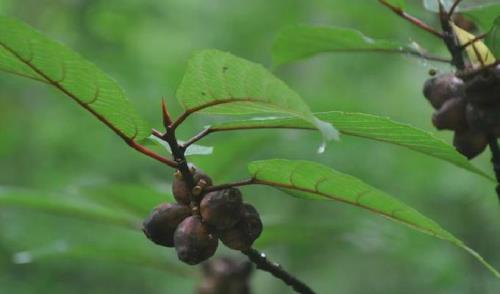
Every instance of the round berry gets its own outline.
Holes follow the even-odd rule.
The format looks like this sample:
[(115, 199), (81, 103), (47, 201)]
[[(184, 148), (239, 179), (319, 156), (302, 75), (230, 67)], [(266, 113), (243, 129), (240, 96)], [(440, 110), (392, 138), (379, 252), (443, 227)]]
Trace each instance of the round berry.
[(240, 212), (242, 208), (242, 198), (240, 190), (235, 188), (230, 188), (222, 190), (211, 192), (205, 195), (200, 204), (200, 211), (203, 221), (213, 226), (218, 230), (223, 230), (231, 228), (239, 221), (241, 216)]
[(259, 237), (263, 229), (263, 226), (259, 214), (253, 206), (249, 204), (244, 204), (241, 212), (242, 214), (241, 220), (232, 228), (227, 230), (220, 233), (220, 238), (223, 243), (228, 247), (235, 250), (246, 250), (250, 248), (255, 240)]
[(173, 236), (178, 225), (191, 214), (190, 208), (184, 205), (164, 203), (155, 208), (147, 219), (143, 223), (143, 231), (147, 238), (159, 245), (169, 247), (173, 247), (174, 243)]
[(218, 246), (218, 241), (216, 237), (211, 234), (206, 226), (201, 222), (201, 218), (198, 216), (190, 216), (183, 221), (178, 227), (174, 235), (174, 243), (179, 260), (191, 265), (197, 264), (211, 257), (215, 253)]

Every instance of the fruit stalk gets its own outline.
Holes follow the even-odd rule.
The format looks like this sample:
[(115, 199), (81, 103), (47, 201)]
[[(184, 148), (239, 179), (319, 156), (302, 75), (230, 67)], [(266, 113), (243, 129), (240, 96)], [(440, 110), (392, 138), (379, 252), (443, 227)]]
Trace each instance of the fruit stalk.
[(301, 281), (286, 271), (278, 264), (271, 261), (267, 259), (266, 255), (252, 248), (241, 252), (244, 254), (256, 265), (258, 269), (266, 271), (270, 273), (275, 277), (281, 280), (288, 285), (294, 289), (297, 293), (308, 294), (313, 294), (315, 293), (311, 288)]
[(489, 147), (492, 153), (492, 156), (491, 161), (493, 165), (494, 170), (497, 181), (499, 183), (496, 188), (497, 195), (498, 195), (500, 199), (500, 150), (498, 142), (496, 137), (494, 136), (489, 136)]

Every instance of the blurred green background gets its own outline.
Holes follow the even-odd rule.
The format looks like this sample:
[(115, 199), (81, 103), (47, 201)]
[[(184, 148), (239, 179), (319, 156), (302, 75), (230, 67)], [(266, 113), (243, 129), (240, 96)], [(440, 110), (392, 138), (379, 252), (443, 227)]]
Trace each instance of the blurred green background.
[[(169, 198), (172, 171), (127, 147), (123, 141), (69, 99), (45, 85), (5, 74), (0, 74), (0, 191), (11, 190), (37, 198), (51, 197), (124, 215), (127, 220), (108, 224), (96, 217), (45, 207), (34, 209), (0, 202), (0, 293), (193, 293), (199, 279), (199, 269), (178, 263), (174, 251), (152, 245), (136, 227), (154, 205)], [(177, 115), (181, 110), (173, 97), (189, 57), (195, 50), (206, 48), (221, 49), (270, 67), (272, 40), (282, 27), (296, 23), (346, 26), (358, 29), (370, 36), (417, 42), (436, 53), (446, 54), (442, 45), (430, 36), (407, 24), (374, 1), (358, 0), (265, 1), (133, 0), (0, 0), (0, 13), (17, 17), (76, 50), (114, 77), (124, 87), (135, 106), (157, 128), (161, 127), (160, 103), (162, 95), (167, 97), (171, 111)], [(474, 259), (456, 247), (353, 207), (340, 204), (299, 200), (269, 188), (243, 188), (245, 200), (257, 206), (263, 217), (266, 232), (255, 245), (313, 287), (319, 293), (500, 293), (500, 283)], [(257, 159), (283, 158), (314, 160), (358, 177), (372, 185), (390, 193), (437, 221), (472, 247), (498, 268), (500, 264), (500, 208), (492, 184), (475, 175), (444, 162), (398, 147), (352, 137), (343, 137), (341, 142), (330, 144), (324, 154), (315, 153), (321, 141), (318, 134), (295, 131), (246, 131), (243, 136), (237, 133), (215, 134), (202, 143), (216, 148), (212, 156), (190, 158), (199, 166), (212, 175), (217, 183), (246, 178), (246, 162)], [(422, 96), (421, 87), (429, 69), (435, 67), (447, 71), (449, 67), (420, 61), (411, 57), (379, 54), (328, 54), (277, 69), (275, 73), (303, 96), (314, 111), (339, 110), (362, 112), (386, 116), (431, 131), (431, 108)], [(282, 283), (263, 272), (256, 272), (252, 282), (254, 293), (292, 293)], [(179, 137), (186, 139), (216, 118), (200, 114), (192, 118), (180, 130)], [(423, 10), (419, 1), (410, 1), (409, 11), (436, 26), (436, 18)], [(475, 163), (489, 173), (489, 155), (486, 151)], [(242, 256), (227, 250), (221, 245), (218, 255)], [(440, 131), (439, 136), (450, 142), (451, 133)]]

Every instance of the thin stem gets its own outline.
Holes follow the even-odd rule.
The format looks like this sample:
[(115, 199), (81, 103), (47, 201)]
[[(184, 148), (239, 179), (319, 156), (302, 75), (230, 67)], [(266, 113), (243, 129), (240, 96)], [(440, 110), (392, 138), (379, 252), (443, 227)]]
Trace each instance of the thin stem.
[(452, 19), (451, 18), (455, 12), (455, 11), (458, 7), (458, 5), (463, 1), (461, 0), (455, 0), (455, 1), (451, 7), (448, 13), (448, 20)]
[(232, 103), (239, 102), (247, 102), (255, 100), (251, 98), (230, 98), (228, 99), (223, 99), (213, 100), (204, 104), (185, 110), (170, 126), (170, 128), (175, 129), (182, 123), (192, 114), (207, 108), (215, 106), (222, 104)]
[(178, 166), (177, 162), (174, 161), (157, 154), (153, 151), (144, 146), (139, 144), (133, 140), (125, 140), (125, 141), (129, 146), (142, 153), (165, 164), (173, 168), (177, 168)]
[(195, 113), (191, 110), (187, 110), (185, 111), (169, 126), (173, 129), (175, 129), (181, 124), (193, 113)]
[(482, 57), (479, 51), (476, 47), (477, 46), (472, 46), (472, 48), (477, 59), (480, 63), (482, 68), (485, 66), (485, 62)]
[[(169, 126), (164, 135), (163, 133), (162, 139), (168, 143), (170, 147), (172, 154), (177, 165), (178, 170), (181, 172), (183, 179), (191, 191), (194, 188), (195, 184), (194, 180), (193, 175), (190, 170), (184, 153), (184, 149), (179, 145), (176, 137), (175, 130), (172, 126)], [(196, 204), (199, 201), (195, 201)]]
[(185, 150), (186, 149), (191, 145), (195, 143), (203, 138), (212, 132), (212, 129), (208, 128), (207, 128), (203, 130), (184, 143), (181, 147), (182, 148)]
[(404, 49), (399, 52), (403, 53), (413, 55), (417, 57), (431, 61), (441, 62), (446, 63), (451, 63), (451, 61), (449, 58), (439, 57), (441, 56), (436, 56), (415, 50), (406, 50)]
[(475, 43), (476, 42), (481, 40), (485, 38), (487, 34), (488, 33), (484, 33), (479, 35), (467, 42), (460, 46), (460, 50), (464, 50), (467, 47)]
[(160, 139), (163, 139), (164, 134), (163, 134), (159, 131), (155, 129), (152, 129), (152, 135)]
[(266, 255), (252, 248), (241, 252), (248, 257), (250, 261), (254, 263), (258, 269), (266, 271), (273, 275), (275, 277), (281, 280), (286, 284), (294, 289), (297, 293), (308, 294), (314, 294), (315, 292), (307, 285), (303, 282), (297, 279), (296, 277), (289, 273), (278, 264), (271, 261), (267, 259)]
[(490, 135), (488, 139), (489, 141), (489, 147), (492, 154), (492, 158), (491, 160), (497, 181), (498, 184), (496, 188), (497, 195), (500, 200), (500, 150), (499, 145), (497, 139), (494, 135)]
[(259, 183), (255, 178), (251, 178), (249, 179), (243, 180), (236, 182), (223, 184), (214, 186), (210, 186), (205, 188), (204, 191), (209, 192), (222, 190), (230, 188), (244, 186), (248, 185), (259, 184)]
[(441, 39), (444, 37), (442, 33), (436, 30), (417, 18), (404, 12), (401, 8), (395, 6), (389, 3), (385, 0), (379, 0), (380, 3), (385, 6), (392, 10), (395, 13), (406, 20), (415, 25), (428, 32)]

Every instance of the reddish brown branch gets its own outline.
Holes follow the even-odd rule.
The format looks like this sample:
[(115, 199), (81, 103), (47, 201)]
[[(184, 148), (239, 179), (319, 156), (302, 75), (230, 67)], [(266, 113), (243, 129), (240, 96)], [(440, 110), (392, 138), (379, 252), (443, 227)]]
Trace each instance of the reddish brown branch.
[(223, 184), (219, 185), (211, 186), (205, 188), (204, 191), (209, 192), (222, 190), (234, 187), (246, 186), (247, 185), (259, 184), (259, 183), (255, 178), (252, 178), (248, 179), (236, 182)]
[(411, 23), (428, 32), (441, 39), (443, 38), (443, 34), (440, 32), (436, 30), (417, 18), (405, 12), (399, 7), (397, 7), (389, 3), (385, 0), (379, 0), (380, 3), (388, 8), (401, 17), (405, 19)]
[(208, 128), (205, 129), (184, 143), (181, 147), (185, 150), (191, 145), (200, 140), (209, 134), (212, 133), (212, 129)]
[(254, 99), (250, 98), (230, 98), (228, 99), (224, 99), (214, 100), (206, 103), (186, 110), (171, 124), (171, 129), (175, 129), (183, 122), (192, 114), (207, 108), (223, 104), (238, 102), (245, 102), (254, 101)]
[(157, 154), (151, 150), (144, 146), (139, 144), (136, 142), (132, 140), (125, 140), (127, 144), (136, 150), (152, 158), (164, 163), (169, 166), (173, 168), (177, 168), (178, 164), (174, 161)]
[(21, 58), (15, 51), (4, 45), (0, 44), (4, 48), (15, 56), (42, 77), (50, 84), (58, 89), (76, 102), (81, 106), (88, 111), (93, 115), (99, 120), (110, 128), (130, 146), (136, 150), (171, 167), (175, 168), (177, 167), (177, 163), (171, 160), (161, 156), (157, 154), (151, 150), (141, 145), (134, 141), (135, 136), (131, 138), (122, 131), (115, 126), (110, 122), (103, 116), (90, 107), (88, 104), (83, 102), (71, 92), (58, 82), (54, 80), (49, 77), (39, 69), (30, 62)]

